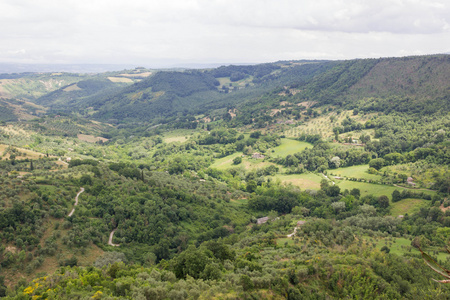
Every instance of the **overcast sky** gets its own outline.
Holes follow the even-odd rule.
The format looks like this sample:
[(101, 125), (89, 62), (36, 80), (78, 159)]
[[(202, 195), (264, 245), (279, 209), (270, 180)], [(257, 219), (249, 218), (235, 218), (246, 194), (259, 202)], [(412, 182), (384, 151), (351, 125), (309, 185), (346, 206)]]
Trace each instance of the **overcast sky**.
[(95, 63), (132, 64), (150, 67), (158, 67), (184, 63), (253, 63), (297, 59), (342, 59), (418, 55), (450, 52), (450, 0), (214, 0), (0, 0), (0, 62), (29, 63)]

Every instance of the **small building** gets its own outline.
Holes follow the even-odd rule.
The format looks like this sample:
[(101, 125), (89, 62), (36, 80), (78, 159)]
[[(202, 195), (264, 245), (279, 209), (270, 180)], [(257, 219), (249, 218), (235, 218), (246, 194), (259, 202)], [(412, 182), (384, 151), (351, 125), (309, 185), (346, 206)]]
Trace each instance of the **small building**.
[(412, 177), (408, 177), (407, 180), (407, 184), (413, 186), (414, 186), (416, 185), (417, 184), (413, 182), (413, 178)]
[(252, 156), (253, 159), (264, 159), (265, 157), (265, 156), (259, 153), (253, 153)]
[(257, 224), (260, 225), (266, 223), (269, 219), (269, 217), (265, 216), (267, 217), (258, 218), (257, 220)]

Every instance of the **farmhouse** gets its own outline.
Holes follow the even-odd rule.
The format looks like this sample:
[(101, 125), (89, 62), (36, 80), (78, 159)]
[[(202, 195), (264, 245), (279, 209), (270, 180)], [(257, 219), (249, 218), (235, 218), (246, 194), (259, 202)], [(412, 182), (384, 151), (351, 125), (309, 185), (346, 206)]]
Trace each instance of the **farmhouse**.
[(264, 159), (265, 157), (265, 156), (259, 153), (253, 153), (252, 156), (253, 159)]

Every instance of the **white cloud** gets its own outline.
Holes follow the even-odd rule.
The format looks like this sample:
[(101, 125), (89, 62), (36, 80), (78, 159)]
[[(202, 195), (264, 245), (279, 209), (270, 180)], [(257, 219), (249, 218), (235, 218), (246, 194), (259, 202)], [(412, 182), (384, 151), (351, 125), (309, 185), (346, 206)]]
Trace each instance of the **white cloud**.
[[(48, 0), (2, 0), (0, 4), (0, 27), (8, 29), (0, 31), (0, 61), (104, 63), (129, 63), (144, 64), (161, 60), (207, 62), (259, 62), (283, 59), (320, 58), (329, 59), (435, 53), (450, 51), (450, 6), (446, 0), (432, 0), (428, 1), (412, 0), (317, 0), (311, 1), (299, 0), (149, 0), (77, 0), (52, 1)], [(25, 53), (12, 53), (18, 49), (23, 49)]]

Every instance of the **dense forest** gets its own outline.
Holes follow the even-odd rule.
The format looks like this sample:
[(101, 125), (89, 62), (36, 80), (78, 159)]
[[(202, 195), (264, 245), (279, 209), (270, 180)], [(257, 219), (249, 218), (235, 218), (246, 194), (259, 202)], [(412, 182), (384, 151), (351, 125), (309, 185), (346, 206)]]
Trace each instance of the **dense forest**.
[(447, 299), (450, 291), (447, 285), (432, 280), (446, 280), (450, 257), (446, 249), (450, 241), (450, 109), (449, 55), (338, 61), (283, 61), (267, 64), (223, 67), (200, 70), (150, 70), (142, 68), (97, 74), (42, 73), (1, 74), (0, 81), (3, 93), (0, 103), (0, 296), (9, 299), (411, 299)]

